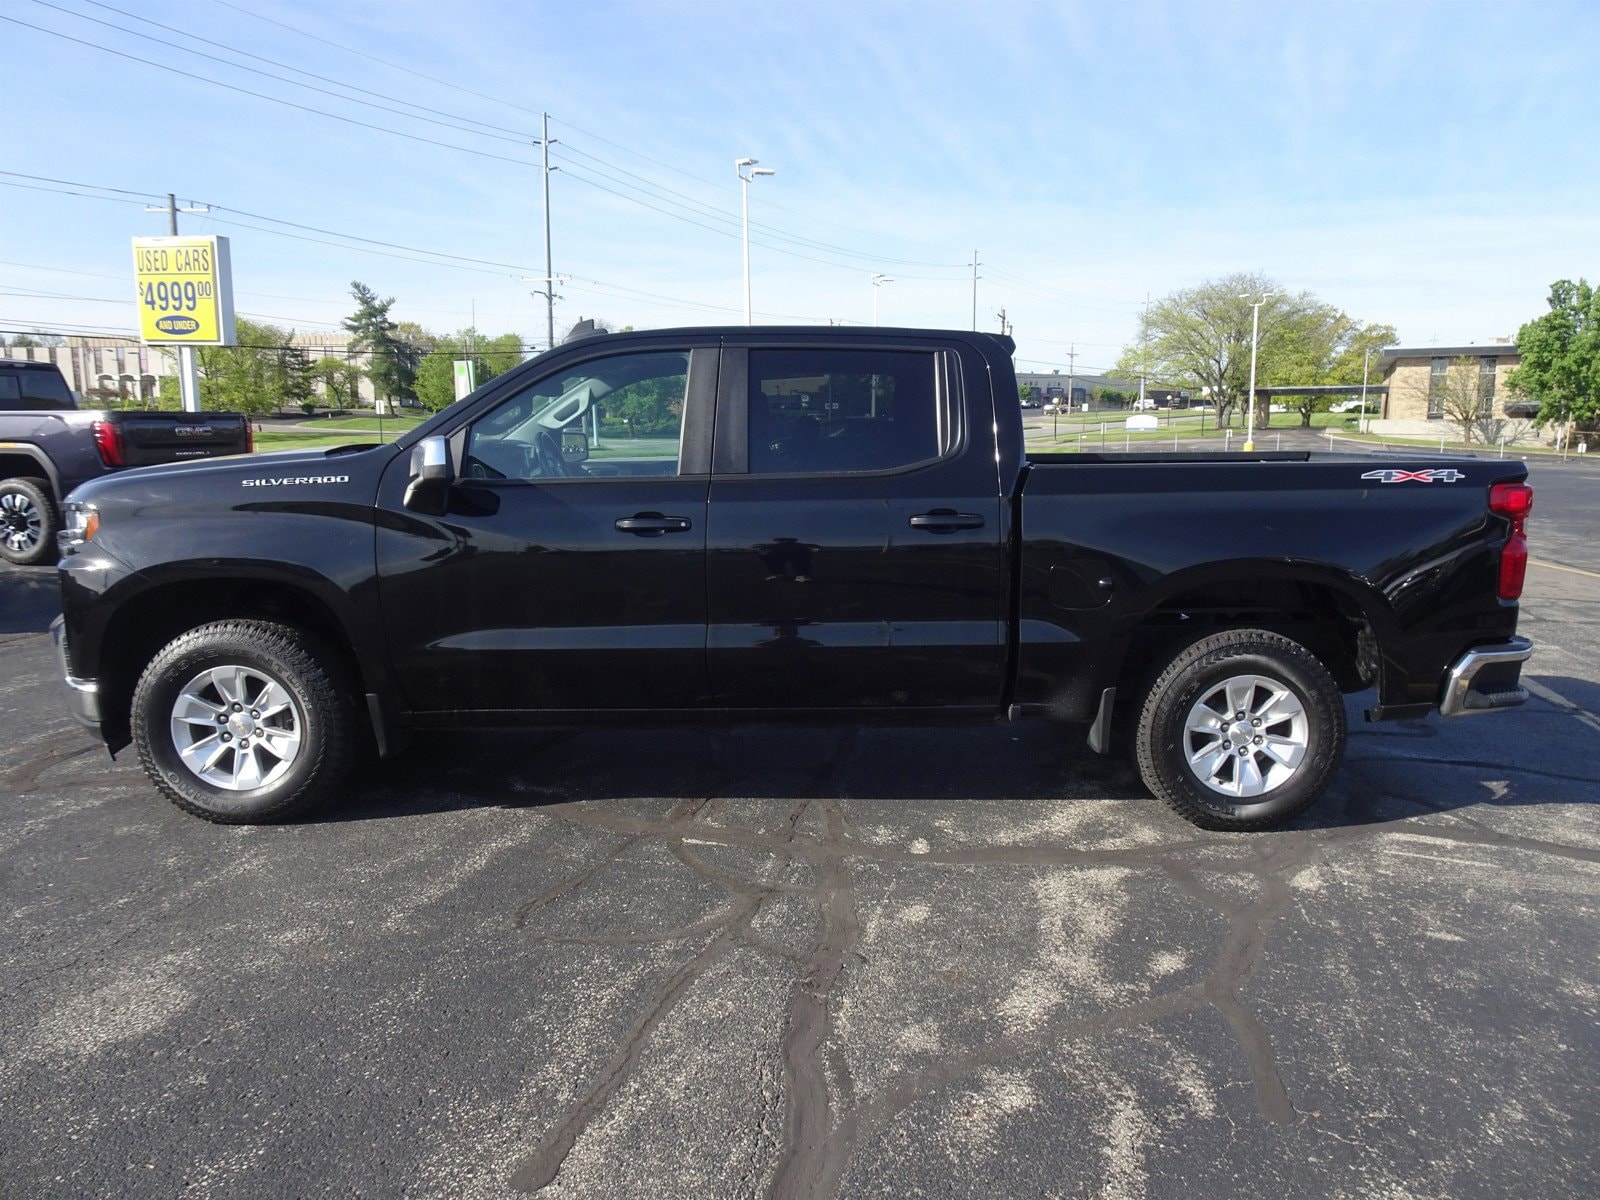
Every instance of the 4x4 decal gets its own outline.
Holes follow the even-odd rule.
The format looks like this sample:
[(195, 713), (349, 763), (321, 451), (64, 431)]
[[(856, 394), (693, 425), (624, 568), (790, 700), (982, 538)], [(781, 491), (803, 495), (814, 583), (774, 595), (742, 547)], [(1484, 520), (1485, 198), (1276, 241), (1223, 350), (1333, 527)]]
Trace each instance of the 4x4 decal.
[(1367, 480), (1376, 480), (1385, 483), (1421, 482), (1425, 483), (1438, 482), (1454, 483), (1467, 477), (1464, 472), (1454, 469), (1427, 469), (1416, 471), (1391, 468), (1371, 471), (1364, 474), (1360, 478)]

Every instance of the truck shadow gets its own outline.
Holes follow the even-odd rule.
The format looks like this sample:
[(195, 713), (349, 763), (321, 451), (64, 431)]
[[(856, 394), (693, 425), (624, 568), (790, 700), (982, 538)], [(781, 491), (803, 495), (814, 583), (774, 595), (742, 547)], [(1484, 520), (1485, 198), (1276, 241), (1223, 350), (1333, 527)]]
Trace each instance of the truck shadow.
[[(366, 785), (311, 819), (341, 822), (487, 806), (540, 808), (595, 801), (672, 801), (710, 797), (762, 800), (829, 799), (898, 804), (979, 805), (1036, 819), (1040, 802), (1083, 806), (1139, 822), (1172, 821), (1174, 830), (1188, 828), (1147, 791), (1127, 756), (1098, 756), (1085, 746), (1080, 730), (1038, 722), (981, 727), (844, 729), (801, 725), (511, 733), (459, 732), (427, 734), (400, 757), (375, 765)], [(1347, 759), (1325, 797), (1286, 828), (1302, 830), (1349, 828), (1489, 804), (1501, 807), (1553, 803), (1600, 803), (1600, 770), (1570, 752), (1570, 740), (1592, 735), (1568, 710), (1536, 695), (1521, 711), (1489, 717), (1497, 736), (1486, 744), (1481, 721), (1439, 719), (1367, 726), (1359, 713), (1370, 697), (1348, 697), (1351, 737)], [(1552, 692), (1589, 708), (1600, 689), (1580, 679), (1539, 679)]]
[(762, 726), (734, 729), (691, 726), (671, 729), (429, 734), (396, 758), (376, 765), (372, 785), (319, 815), (324, 821), (363, 820), (489, 804), (513, 807), (543, 807), (589, 801), (676, 800), (715, 796), (725, 798), (972, 802), (1063, 800), (1113, 803), (1147, 795), (1131, 763), (1094, 754), (1083, 745), (1081, 732), (1037, 722), (1010, 726), (938, 728), (885, 727), (855, 730), (813, 726)]

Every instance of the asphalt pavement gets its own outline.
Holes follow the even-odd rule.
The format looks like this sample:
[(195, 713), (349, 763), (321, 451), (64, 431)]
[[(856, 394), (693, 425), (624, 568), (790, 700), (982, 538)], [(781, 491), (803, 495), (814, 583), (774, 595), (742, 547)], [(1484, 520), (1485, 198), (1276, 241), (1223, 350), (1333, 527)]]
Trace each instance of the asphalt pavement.
[(1290, 830), (1244, 837), (1203, 833), (1165, 812), (1125, 764), (1091, 755), (1078, 733), (1038, 724), (968, 730), (690, 730), (439, 736), (352, 782), (339, 802), (313, 819), (283, 827), (219, 828), (186, 817), (150, 790), (128, 755), (114, 764), (73, 725), (58, 694), (45, 626), (56, 609), (50, 571), (0, 570), (0, 686), (10, 749), (0, 763), (0, 1193), (22, 1197), (521, 1197), (1014, 1197), (1585, 1197), (1600, 1194), (1600, 470), (1540, 464), (1523, 630), (1536, 640), (1529, 705), (1498, 716), (1365, 726), (1352, 696), (1350, 755), (1330, 794)]

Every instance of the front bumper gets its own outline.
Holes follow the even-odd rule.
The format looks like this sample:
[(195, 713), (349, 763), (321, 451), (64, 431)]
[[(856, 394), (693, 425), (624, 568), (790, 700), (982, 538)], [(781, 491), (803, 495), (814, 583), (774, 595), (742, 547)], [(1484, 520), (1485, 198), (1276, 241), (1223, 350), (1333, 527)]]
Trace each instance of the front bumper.
[(70, 711), (78, 722), (94, 732), (99, 733), (101, 724), (98, 683), (76, 679), (71, 675), (68, 661), (65, 622), (64, 616), (56, 616), (50, 628), (59, 669), (68, 693)]
[(1528, 638), (1514, 637), (1507, 642), (1473, 648), (1463, 653), (1451, 667), (1445, 678), (1438, 707), (1442, 716), (1450, 717), (1505, 710), (1525, 703), (1530, 696), (1519, 684), (1521, 666), (1531, 655), (1534, 646)]

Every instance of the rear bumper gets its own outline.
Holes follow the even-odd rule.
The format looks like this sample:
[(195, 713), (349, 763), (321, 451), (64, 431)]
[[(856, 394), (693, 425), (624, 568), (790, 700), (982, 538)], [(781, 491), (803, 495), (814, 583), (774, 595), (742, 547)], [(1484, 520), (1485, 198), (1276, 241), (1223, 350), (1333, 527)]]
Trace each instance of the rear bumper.
[(79, 723), (98, 734), (101, 727), (98, 683), (76, 679), (71, 675), (67, 655), (65, 616), (56, 616), (50, 627), (59, 670), (66, 689), (71, 713)]
[(1529, 638), (1515, 637), (1503, 643), (1477, 647), (1463, 653), (1451, 667), (1445, 678), (1438, 707), (1442, 716), (1449, 717), (1499, 711), (1519, 706), (1527, 701), (1528, 693), (1519, 683), (1521, 666), (1531, 655), (1533, 647)]

